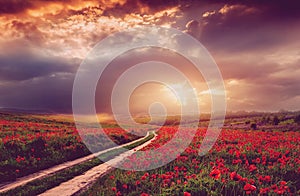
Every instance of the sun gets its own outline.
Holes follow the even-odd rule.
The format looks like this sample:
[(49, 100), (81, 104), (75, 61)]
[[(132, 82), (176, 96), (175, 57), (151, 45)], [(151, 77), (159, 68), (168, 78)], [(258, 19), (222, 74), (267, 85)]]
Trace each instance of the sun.
[(166, 87), (165, 85), (163, 90), (168, 92), (167, 94), (170, 100), (171, 100), (177, 104), (178, 105), (186, 106), (189, 102), (189, 100), (194, 99), (195, 99), (196, 91), (196, 89), (194, 88), (190, 88), (190, 86), (185, 82), (183, 83), (179, 83), (171, 84), (167, 86)]

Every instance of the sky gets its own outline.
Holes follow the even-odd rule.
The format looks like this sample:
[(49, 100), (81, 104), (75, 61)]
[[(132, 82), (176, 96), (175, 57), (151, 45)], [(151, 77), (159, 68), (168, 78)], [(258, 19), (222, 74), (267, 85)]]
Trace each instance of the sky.
[[(227, 111), (277, 111), (281, 109), (290, 110), (300, 110), (300, 9), (300, 3), (296, 0), (250, 0), (239, 1), (211, 0), (165, 0), (97, 0), (37, 0), (33, 1), (15, 0), (0, 0), (0, 108), (15, 108), (33, 110), (41, 110), (62, 113), (72, 113), (72, 92), (74, 79), (79, 65), (96, 44), (108, 36), (131, 28), (152, 25), (175, 28), (189, 34), (201, 42), (210, 53), (217, 64), (223, 77), (226, 91)], [(202, 111), (210, 112), (210, 98), (205, 81), (198, 76), (193, 75), (193, 70), (187, 61), (172, 53), (155, 49), (148, 49), (152, 52), (141, 50), (132, 51), (115, 59), (105, 77), (99, 80), (95, 102), (99, 113), (111, 112), (109, 102), (111, 89), (116, 79), (125, 68), (152, 58), (172, 64), (185, 72), (195, 86)], [(159, 99), (169, 110), (178, 111), (177, 104), (174, 94), (159, 84), (145, 84), (138, 88), (130, 99), (130, 105), (132, 112), (144, 112), (150, 103)], [(174, 88), (180, 91), (185, 88), (185, 81), (172, 84)]]

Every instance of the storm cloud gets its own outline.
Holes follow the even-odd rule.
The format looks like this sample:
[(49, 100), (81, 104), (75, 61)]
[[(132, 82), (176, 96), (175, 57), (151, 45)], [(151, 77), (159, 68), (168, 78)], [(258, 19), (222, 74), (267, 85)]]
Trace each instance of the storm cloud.
[(66, 59), (57, 58), (52, 56), (38, 56), (34, 54), (23, 52), (23, 53), (7, 55), (0, 55), (0, 81), (21, 81), (28, 80), (40, 77), (53, 76), (57, 74), (64, 73), (62, 74), (68, 73), (72, 73), (76, 72), (76, 63), (77, 63), (75, 59), (67, 61)]

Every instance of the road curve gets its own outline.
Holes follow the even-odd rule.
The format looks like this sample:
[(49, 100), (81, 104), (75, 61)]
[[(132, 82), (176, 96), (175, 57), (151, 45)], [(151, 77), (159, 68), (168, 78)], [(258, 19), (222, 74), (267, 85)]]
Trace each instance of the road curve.
[(104, 175), (113, 169), (110, 165), (113, 165), (120, 162), (121, 161), (125, 158), (133, 154), (134, 152), (139, 150), (150, 144), (156, 137), (157, 136), (154, 132), (155, 136), (155, 137), (139, 146), (138, 146), (119, 155), (109, 161), (111, 163), (104, 163), (94, 167), (83, 174), (75, 177), (72, 179), (68, 181), (62, 183), (58, 186), (51, 189), (39, 195), (42, 196), (57, 196), (58, 194), (61, 196), (70, 196), (80, 192), (85, 189), (91, 185), (100, 177)]
[(0, 185), (0, 193), (3, 193), (13, 189), (24, 185), (32, 181), (39, 179), (41, 179), (49, 175), (51, 175), (58, 172), (76, 165), (87, 161), (92, 159), (96, 156), (98, 156), (109, 151), (132, 144), (136, 142), (138, 142), (144, 139), (148, 136), (149, 136), (149, 132), (146, 133), (148, 134), (144, 137), (122, 145), (113, 147), (99, 152), (94, 154), (90, 154), (90, 155), (60, 164), (44, 170), (39, 171), (35, 173), (19, 178), (15, 181), (13, 182)]

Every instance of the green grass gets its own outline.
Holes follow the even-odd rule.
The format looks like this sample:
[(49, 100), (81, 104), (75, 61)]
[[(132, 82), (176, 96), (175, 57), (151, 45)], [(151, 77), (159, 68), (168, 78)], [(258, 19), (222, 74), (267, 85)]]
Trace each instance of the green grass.
[[(9, 195), (7, 196), (16, 195), (36, 195), (45, 192), (45, 191), (57, 186), (63, 182), (67, 181), (73, 178), (102, 163), (104, 162), (102, 160), (107, 160), (111, 159), (125, 151), (123, 150), (125, 149), (115, 149), (102, 154), (101, 156), (101, 160), (99, 158), (94, 158), (90, 160), (74, 166), (63, 170), (52, 175), (48, 176), (44, 178), (35, 180), (24, 185), (8, 191), (4, 193), (0, 193), (0, 196)], [(152, 132), (151, 134), (142, 140), (139, 141), (129, 145), (125, 146), (125, 148), (129, 150), (134, 148), (150, 140), (155, 136)]]

